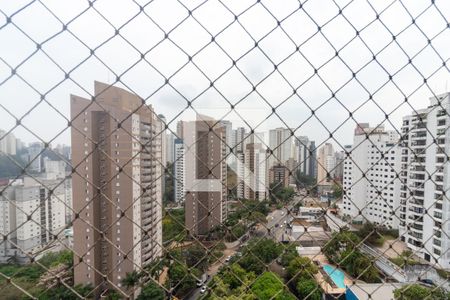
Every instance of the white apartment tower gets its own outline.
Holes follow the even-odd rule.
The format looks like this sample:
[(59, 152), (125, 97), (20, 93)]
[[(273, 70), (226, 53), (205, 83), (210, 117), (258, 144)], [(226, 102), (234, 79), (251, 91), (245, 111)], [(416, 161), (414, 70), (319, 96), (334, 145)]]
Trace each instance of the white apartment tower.
[(170, 132), (166, 134), (166, 162), (164, 163), (173, 163), (174, 159), (174, 151), (175, 135), (172, 133)]
[(403, 118), (401, 149), (401, 179), (402, 183), (400, 193), (400, 236), (410, 249), (426, 260), (438, 264), (443, 268), (450, 269), (450, 224), (449, 220), (450, 214), (450, 165), (447, 157), (450, 152), (450, 137), (448, 127), (450, 123), (450, 92), (430, 99), (430, 105), (425, 109), (419, 110)]
[(393, 229), (397, 229), (399, 224), (398, 214), (399, 216), (399, 190), (400, 182), (398, 178), (400, 163), (399, 165), (398, 146), (398, 135), (391, 131), (385, 131), (383, 125), (372, 129), (367, 123), (362, 124), (358, 124), (354, 134), (353, 146), (345, 148), (349, 155), (344, 159), (343, 176), (343, 211), (344, 215), (351, 217), (353, 221), (362, 223), (367, 222)]
[(250, 143), (246, 145), (244, 171), (244, 198), (249, 199), (263, 201), (266, 197), (266, 192), (267, 188), (266, 179), (266, 151), (261, 143)]
[(277, 128), (269, 131), (269, 150), (273, 154), (269, 156), (268, 163), (268, 169), (274, 165), (279, 164), (285, 164), (290, 158), (297, 159), (297, 157), (294, 157), (294, 140), (295, 138), (293, 134), (291, 129), (287, 128)]
[(182, 139), (178, 138), (174, 140), (174, 146), (175, 158), (173, 163), (174, 177), (174, 199), (176, 203), (183, 203), (185, 199), (185, 185), (184, 187), (185, 179), (185, 149), (184, 144)]
[(0, 187), (3, 191), (0, 197), (0, 235), (7, 236), (7, 240), (0, 241), (0, 263), (5, 263), (12, 259), (20, 263), (29, 263), (30, 257), (44, 253), (48, 250), (60, 250), (57, 243), (53, 242), (52, 247), (48, 248), (50, 242), (54, 241), (56, 235), (60, 234), (63, 230), (66, 223), (66, 193), (64, 184), (60, 184), (59, 180), (48, 180), (40, 179), (40, 183), (31, 177), (26, 177), (11, 182), (6, 186)]

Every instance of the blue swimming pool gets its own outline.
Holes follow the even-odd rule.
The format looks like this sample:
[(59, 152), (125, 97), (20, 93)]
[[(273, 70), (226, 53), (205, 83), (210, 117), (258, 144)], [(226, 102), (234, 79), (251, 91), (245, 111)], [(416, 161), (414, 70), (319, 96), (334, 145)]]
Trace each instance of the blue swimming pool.
[(345, 288), (344, 275), (344, 273), (339, 269), (333, 267), (329, 265), (323, 265), (323, 269), (330, 277), (336, 285), (337, 287), (341, 288)]

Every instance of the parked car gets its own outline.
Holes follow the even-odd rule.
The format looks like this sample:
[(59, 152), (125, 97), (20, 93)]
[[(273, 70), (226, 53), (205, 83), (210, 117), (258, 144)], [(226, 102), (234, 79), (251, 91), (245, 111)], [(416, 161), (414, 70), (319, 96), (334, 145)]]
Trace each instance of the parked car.
[(232, 256), (227, 256), (225, 260), (226, 264), (227, 263), (230, 261), (231, 257)]
[(203, 285), (200, 290), (200, 293), (203, 294), (205, 293), (207, 289), (206, 285)]
[(197, 280), (197, 287), (200, 287), (205, 284), (207, 279), (210, 276), (205, 273), (201, 276), (201, 278)]
[(426, 285), (433, 286), (435, 286), (435, 284), (433, 280), (429, 279), (421, 279), (420, 282)]

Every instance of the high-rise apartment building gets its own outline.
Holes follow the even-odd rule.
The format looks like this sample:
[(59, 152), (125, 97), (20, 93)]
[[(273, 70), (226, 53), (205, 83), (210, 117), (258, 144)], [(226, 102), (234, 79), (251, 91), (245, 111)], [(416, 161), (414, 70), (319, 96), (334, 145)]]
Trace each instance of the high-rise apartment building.
[(28, 169), (29, 171), (38, 173), (42, 172), (43, 168), (42, 155), (44, 149), (44, 145), (40, 142), (34, 142), (29, 144), (25, 158), (25, 162), (29, 165)]
[(90, 284), (96, 288), (97, 294), (108, 287), (106, 279), (119, 287), (128, 272), (140, 270), (162, 254), (162, 233), (162, 167), (160, 162), (162, 158), (161, 139), (165, 134), (163, 125), (151, 107), (143, 104), (143, 100), (128, 91), (95, 81), (95, 96), (94, 101), (71, 95), (72, 145), (72, 165), (77, 167), (77, 172), (73, 174), (73, 206), (75, 213), (75, 219), (73, 223), (74, 235), (74, 284)]
[(291, 157), (297, 161), (298, 157), (294, 157), (295, 153), (294, 148), (294, 142), (295, 138), (293, 134), (291, 129), (285, 128), (278, 128), (269, 130), (269, 150), (273, 154), (268, 157), (268, 168), (270, 168), (274, 165), (281, 164), (285, 164)]
[(399, 173), (398, 138), (394, 131), (386, 131), (383, 126), (372, 128), (367, 124), (359, 124), (355, 130), (354, 135), (353, 147), (345, 149), (350, 154), (345, 159), (343, 165), (343, 214), (350, 217), (353, 221), (362, 223), (367, 222), (393, 229), (397, 229), (399, 222), (398, 215), (400, 182), (397, 175)]
[(0, 130), (0, 154), (16, 155), (16, 139), (13, 133), (6, 133), (6, 131), (2, 130)]
[(174, 174), (173, 172), (174, 190), (174, 199), (176, 203), (184, 203), (185, 197), (185, 189), (184, 185), (185, 179), (185, 149), (184, 144), (182, 139), (177, 138), (174, 142), (175, 160), (174, 158), (173, 166)]
[(168, 163), (172, 164), (174, 161), (175, 154), (174, 153), (175, 140), (175, 136), (173, 133), (169, 132), (166, 135), (166, 164)]
[(318, 150), (317, 165), (317, 185), (331, 185), (334, 174), (334, 170), (336, 165), (336, 161), (334, 149), (332, 143), (326, 143)]
[(19, 263), (29, 263), (31, 257), (39, 258), (48, 251), (56, 251), (61, 250), (60, 244), (54, 241), (57, 236), (62, 232), (66, 223), (66, 186), (58, 180), (47, 180), (41, 177), (38, 181), (31, 177), (25, 177), (22, 179), (18, 179), (8, 183), (8, 186), (1, 186), (0, 189), (4, 190), (0, 196), (0, 235), (7, 236), (7, 240), (0, 241), (0, 263), (5, 263), (13, 260)]
[(235, 171), (236, 175), (236, 196), (239, 200), (244, 198), (245, 188), (244, 180), (245, 172), (245, 146), (248, 142), (248, 133), (244, 127), (239, 127), (233, 131), (233, 153), (229, 156), (231, 156), (231, 160), (230, 164), (231, 168)]
[(450, 215), (450, 164), (447, 158), (450, 150), (450, 140), (448, 127), (450, 123), (450, 92), (430, 99), (430, 106), (424, 109), (416, 110), (413, 114), (403, 117), (401, 147), (401, 169), (400, 178), (402, 182), (400, 190), (400, 236), (409, 248), (426, 260), (438, 264), (443, 268), (450, 269), (450, 225), (449, 221)]
[(185, 200), (185, 224), (190, 233), (194, 235), (205, 235), (212, 229), (222, 223), (227, 218), (227, 175), (226, 152), (226, 132), (224, 127), (220, 123), (213, 119), (199, 114), (196, 121), (183, 122), (183, 138), (185, 146), (185, 189), (186, 193)]
[(268, 188), (266, 181), (266, 151), (261, 143), (248, 143), (246, 146), (245, 155), (244, 162), (245, 160), (244, 177), (244, 198), (249, 199), (263, 201), (266, 197), (266, 192)]
[(268, 175), (269, 186), (275, 183), (279, 184), (283, 187), (285, 187), (289, 186), (290, 182), (290, 172), (286, 166), (279, 164), (272, 166), (269, 170), (269, 177)]

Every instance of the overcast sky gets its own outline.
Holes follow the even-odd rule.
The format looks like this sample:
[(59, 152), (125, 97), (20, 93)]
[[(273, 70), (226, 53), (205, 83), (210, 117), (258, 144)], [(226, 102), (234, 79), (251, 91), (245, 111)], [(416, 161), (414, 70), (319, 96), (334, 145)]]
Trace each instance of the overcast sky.
[[(328, 128), (342, 145), (352, 143), (355, 121), (348, 118), (350, 110), (356, 122), (369, 122), (373, 125), (383, 122), (386, 113), (394, 125), (399, 128), (402, 116), (411, 112), (412, 108), (426, 108), (432, 95), (450, 90), (449, 60), (450, 56), (450, 0), (436, 0), (434, 5), (428, 0), (388, 1), (310, 0), (232, 1), (158, 0), (151, 1), (97, 0), (90, 8), (88, 1), (74, 0), (28, 1), (0, 1), (0, 129), (9, 130), (17, 123), (12, 114), (37, 135), (48, 141), (59, 135), (53, 144), (70, 142), (70, 133), (65, 118), (69, 118), (69, 94), (89, 97), (95, 80), (111, 83), (120, 75), (118, 86), (126, 88), (142, 97), (169, 121), (174, 131), (177, 119), (189, 117), (194, 110), (190, 108), (180, 115), (190, 100), (195, 111), (232, 121), (234, 127), (248, 124), (260, 131), (279, 126), (298, 128), (296, 135), (306, 135), (320, 143), (329, 138)], [(20, 126), (12, 132), (27, 143), (37, 139)], [(41, 99), (43, 93), (46, 101), (34, 107)], [(231, 112), (230, 103), (237, 106)], [(11, 68), (17, 71), (11, 77)], [(275, 116), (271, 107), (277, 107)], [(316, 110), (311, 117), (311, 109)]]

